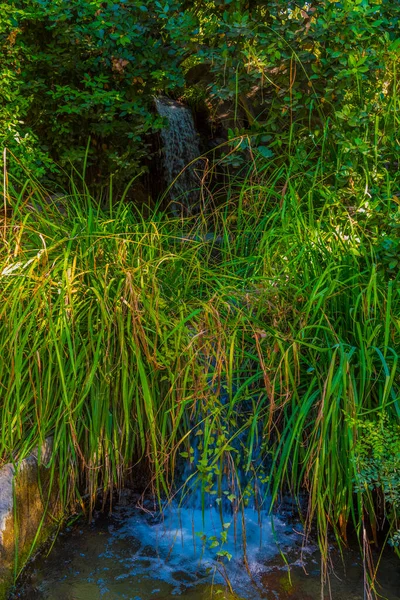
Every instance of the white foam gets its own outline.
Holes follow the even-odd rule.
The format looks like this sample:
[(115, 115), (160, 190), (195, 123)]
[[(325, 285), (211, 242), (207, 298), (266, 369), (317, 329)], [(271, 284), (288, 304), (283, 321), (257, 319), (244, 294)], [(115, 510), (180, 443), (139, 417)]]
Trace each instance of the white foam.
[(137, 511), (125, 521), (123, 526), (115, 532), (116, 538), (133, 537), (141, 541), (141, 550), (131, 556), (130, 575), (141, 576), (149, 575), (175, 587), (175, 593), (180, 593), (180, 586), (183, 582), (186, 588), (210, 579), (215, 583), (225, 583), (227, 578), (235, 591), (248, 598), (253, 597), (249, 593), (249, 578), (257, 582), (262, 574), (268, 571), (268, 562), (280, 552), (296, 545), (299, 537), (287, 523), (278, 517), (272, 517), (265, 511), (259, 513), (249, 508), (236, 515), (226, 513), (221, 517), (218, 507), (210, 506), (203, 511), (198, 508), (181, 508), (173, 504), (168, 506), (161, 516), (151, 517), (145, 513)]

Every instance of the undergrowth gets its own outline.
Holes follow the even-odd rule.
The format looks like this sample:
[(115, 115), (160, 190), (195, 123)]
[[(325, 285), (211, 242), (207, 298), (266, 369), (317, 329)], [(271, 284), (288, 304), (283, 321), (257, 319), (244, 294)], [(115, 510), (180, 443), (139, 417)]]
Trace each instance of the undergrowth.
[[(328, 555), (328, 531), (344, 542), (350, 526), (362, 537), (365, 523), (391, 528), (395, 541), (400, 522), (390, 494), (385, 494), (383, 504), (374, 502), (372, 489), (381, 486), (380, 478), (370, 474), (371, 485), (365, 482), (365, 467), (372, 445), (359, 449), (366, 430), (384, 421), (392, 431), (399, 421), (398, 372), (400, 296), (397, 269), (386, 253), (393, 251), (393, 228), (399, 221), (398, 200), (390, 184), (373, 199), (362, 184), (349, 196), (318, 178), (290, 178), (281, 166), (275, 177), (255, 171), (231, 192), (230, 202), (209, 213), (181, 220), (156, 210), (146, 218), (124, 201), (101, 208), (80, 183), (53, 203), (36, 182), (28, 181), (19, 193), (9, 186), (1, 225), (0, 276), (0, 461), (18, 463), (49, 436), (53, 437), (52, 474), (66, 510), (88, 496), (93, 504), (99, 489), (109, 492), (124, 485), (139, 464), (147, 477), (148, 488), (161, 498), (172, 496), (182, 482), (179, 478), (181, 460), (190, 462), (204, 493), (226, 494), (236, 511), (256, 488), (276, 503), (282, 493), (308, 497), (307, 510), (302, 514), (307, 532), (315, 522), (323, 555)], [(246, 490), (241, 485), (243, 472), (249, 475)]]

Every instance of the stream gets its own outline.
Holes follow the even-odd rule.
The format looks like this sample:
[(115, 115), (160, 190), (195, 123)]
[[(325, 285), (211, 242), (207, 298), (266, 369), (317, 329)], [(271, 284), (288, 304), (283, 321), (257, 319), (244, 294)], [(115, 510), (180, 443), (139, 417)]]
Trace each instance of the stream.
[[(174, 505), (167, 507), (162, 516), (146, 508), (138, 508), (127, 502), (127, 506), (118, 506), (111, 516), (97, 515), (92, 525), (80, 520), (59, 535), (50, 553), (38, 555), (30, 564), (11, 600), (22, 598), (26, 600), (213, 600), (255, 599), (290, 600), (364, 600), (362, 560), (356, 551), (346, 551), (342, 562), (333, 548), (329, 582), (321, 592), (320, 558), (316, 546), (303, 544), (303, 534), (300, 526), (291, 520), (290, 516), (276, 515), (272, 518), (264, 511), (245, 509), (244, 513), (228, 521), (215, 506), (204, 509), (180, 509)], [(381, 597), (390, 600), (400, 600), (400, 572), (398, 560), (389, 553), (382, 562), (378, 577), (380, 584), (377, 589)], [(246, 524), (244, 537), (242, 525), (243, 519)]]

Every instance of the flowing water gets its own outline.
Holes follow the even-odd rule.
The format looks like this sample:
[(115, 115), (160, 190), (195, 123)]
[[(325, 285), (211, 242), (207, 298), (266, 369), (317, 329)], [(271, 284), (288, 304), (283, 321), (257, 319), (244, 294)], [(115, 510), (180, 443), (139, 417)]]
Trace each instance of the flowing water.
[[(219, 511), (215, 506), (204, 510), (193, 508), (180, 509), (172, 504), (162, 516), (133, 506), (118, 507), (110, 518), (99, 516), (91, 526), (79, 522), (59, 536), (49, 556), (40, 555), (29, 567), (23, 583), (12, 598), (31, 600), (228, 600), (240, 599), (253, 600), (264, 598), (268, 600), (318, 600), (330, 598), (337, 600), (364, 600), (362, 563), (357, 553), (347, 551), (344, 565), (338, 560), (330, 580), (330, 586), (321, 594), (319, 557), (315, 547), (309, 546), (302, 550), (302, 533), (300, 527), (282, 516), (269, 517), (266, 511), (245, 510), (246, 534), (244, 539), (240, 517), (230, 521), (221, 520)], [(400, 575), (398, 561), (388, 557), (380, 573), (381, 595), (390, 600), (400, 600)], [(242, 559), (246, 545), (246, 560)]]
[(161, 138), (163, 143), (164, 157), (164, 169), (166, 181), (170, 189), (170, 196), (173, 201), (174, 211), (179, 214), (182, 212), (190, 214), (198, 205), (200, 183), (198, 158), (200, 154), (199, 137), (195, 127), (192, 114), (189, 108), (181, 103), (162, 97), (155, 100), (157, 113), (166, 120), (168, 126), (161, 130)]
[[(288, 600), (324, 600), (331, 597), (335, 600), (365, 600), (362, 561), (358, 553), (346, 551), (344, 565), (333, 546), (330, 585), (321, 592), (320, 558), (316, 546), (305, 542), (304, 532), (295, 515), (292, 499), (282, 500), (275, 514), (271, 516), (265, 465), (260, 448), (256, 447), (251, 455), (254, 471), (245, 468), (245, 431), (234, 438), (227, 422), (227, 436), (236, 452), (238, 463), (234, 471), (220, 467), (213, 475), (200, 469), (218, 449), (218, 435), (211, 439), (206, 449), (194, 428), (190, 445), (191, 457), (181, 462), (175, 478), (181, 485), (173, 500), (158, 512), (149, 498), (141, 503), (139, 497), (126, 492), (110, 518), (98, 514), (93, 525), (78, 523), (58, 538), (49, 556), (41, 555), (28, 567), (23, 583), (13, 597), (25, 600), (218, 600)], [(400, 561), (389, 552), (383, 560), (379, 575), (381, 597), (391, 600), (400, 600)], [(220, 393), (221, 402), (228, 402), (224, 393)]]

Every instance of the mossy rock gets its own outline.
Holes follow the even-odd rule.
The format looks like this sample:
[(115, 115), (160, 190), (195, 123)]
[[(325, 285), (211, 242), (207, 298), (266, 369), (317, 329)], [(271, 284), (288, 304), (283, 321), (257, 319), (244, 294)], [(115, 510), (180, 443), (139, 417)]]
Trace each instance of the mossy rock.
[(49, 537), (62, 514), (62, 508), (57, 496), (50, 488), (51, 471), (45, 466), (49, 461), (51, 454), (51, 442), (47, 441), (41, 449), (39, 460), (37, 451), (26, 459), (22, 461), (18, 469), (9, 463), (0, 469), (0, 600), (5, 600), (13, 583), (15, 573), (18, 573), (35, 550)]

